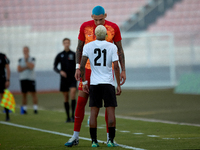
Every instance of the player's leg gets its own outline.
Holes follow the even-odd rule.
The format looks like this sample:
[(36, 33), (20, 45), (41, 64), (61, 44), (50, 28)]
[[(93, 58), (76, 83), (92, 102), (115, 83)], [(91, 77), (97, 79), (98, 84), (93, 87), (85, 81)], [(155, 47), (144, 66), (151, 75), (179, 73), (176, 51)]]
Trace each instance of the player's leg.
[(67, 117), (66, 123), (67, 122), (71, 122), (69, 111), (70, 107), (69, 106), (69, 92), (62, 92), (64, 97), (64, 106)]
[(107, 137), (107, 143), (109, 140), (109, 133), (108, 124), (108, 120), (107, 109), (105, 109), (105, 119), (106, 125)]
[(115, 107), (108, 107), (106, 108), (107, 110), (108, 117), (108, 121), (109, 135), (109, 140), (107, 144), (110, 148), (111, 147), (116, 146), (114, 144), (115, 132), (116, 124), (115, 111)]
[[(74, 145), (78, 145), (79, 141), (79, 133), (81, 128), (82, 122), (84, 118), (85, 110), (85, 106), (87, 102), (88, 98), (89, 95), (86, 93), (82, 91), (82, 82), (80, 82), (79, 84), (78, 91), (79, 89), (78, 94), (78, 98), (76, 107), (75, 112), (74, 128), (74, 132), (72, 138), (69, 139), (68, 142), (65, 143), (65, 147), (66, 146), (70, 147)], [(89, 69), (85, 69), (86, 73), (85, 71), (85, 78), (88, 82), (88, 86), (90, 86), (90, 80), (91, 70)]]
[(99, 108), (103, 107), (102, 106), (102, 86), (100, 85), (91, 85), (90, 90), (90, 97), (89, 106), (91, 107), (90, 118), (90, 133), (92, 141), (92, 147), (98, 147), (99, 145), (98, 146), (97, 135), (97, 119), (99, 111)]
[(34, 112), (36, 115), (38, 112), (38, 100), (36, 91), (36, 87), (35, 83), (36, 85), (35, 81), (29, 81), (29, 90), (31, 94), (33, 102), (33, 106)]
[(99, 147), (97, 139), (97, 119), (99, 111), (99, 108), (97, 107), (91, 107), (90, 120), (90, 134), (92, 142), (92, 147)]
[[(1, 99), (2, 99), (5, 88), (5, 79), (3, 78), (4, 79), (0, 78), (0, 101), (1, 103)], [(4, 108), (6, 115), (6, 121), (9, 121), (10, 120), (9, 113), (9, 109), (5, 108)]]
[(27, 114), (27, 92), (22, 92), (22, 101), (23, 113), (26, 114)]
[(72, 110), (71, 121), (74, 122), (74, 116), (76, 104), (76, 87), (72, 87), (70, 88), (70, 92), (71, 106)]
[(22, 105), (21, 114), (27, 114), (27, 95), (29, 84), (28, 86), (28, 81), (26, 80), (21, 80), (20, 82), (22, 97)]
[(78, 93), (78, 99), (76, 108), (75, 113), (75, 117), (74, 128), (74, 132), (73, 137), (77, 138), (79, 137), (79, 133), (81, 128), (82, 122), (84, 118), (85, 112), (85, 106), (87, 103), (89, 94), (88, 96), (88, 94), (84, 92), (79, 90)]
[(67, 78), (61, 77), (60, 88), (60, 93), (61, 91), (64, 97), (64, 106), (67, 117), (66, 122), (71, 122), (69, 111), (70, 107), (69, 106), (69, 82)]
[(104, 90), (103, 95), (104, 103), (104, 107), (106, 107), (108, 118), (108, 124), (109, 136), (109, 140), (107, 144), (108, 147), (113, 147), (117, 145), (114, 144), (115, 130), (116, 125), (115, 114), (115, 107), (117, 107), (117, 104), (115, 92), (115, 87), (109, 84), (101, 85), (105, 87), (102, 89)]
[(31, 92), (32, 99), (33, 101), (33, 105), (34, 113), (37, 114), (38, 112), (38, 100), (36, 92)]

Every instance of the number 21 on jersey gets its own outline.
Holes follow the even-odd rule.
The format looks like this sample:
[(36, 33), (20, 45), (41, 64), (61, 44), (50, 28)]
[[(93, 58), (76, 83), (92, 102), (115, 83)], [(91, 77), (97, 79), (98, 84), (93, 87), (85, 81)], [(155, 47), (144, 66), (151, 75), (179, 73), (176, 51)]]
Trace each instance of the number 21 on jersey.
[(94, 65), (97, 66), (101, 66), (101, 63), (96, 62), (101, 58), (102, 53), (101, 55), (102, 52), (103, 54), (103, 66), (106, 66), (106, 56), (107, 52), (105, 48), (101, 53), (101, 49), (97, 48), (95, 49), (94, 50), (94, 54), (97, 54), (97, 56), (94, 60)]

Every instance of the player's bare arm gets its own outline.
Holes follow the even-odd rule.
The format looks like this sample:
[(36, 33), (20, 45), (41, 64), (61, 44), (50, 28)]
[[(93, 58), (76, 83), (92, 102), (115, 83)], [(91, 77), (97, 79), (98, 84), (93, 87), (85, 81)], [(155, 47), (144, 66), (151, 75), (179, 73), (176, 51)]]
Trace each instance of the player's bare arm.
[[(76, 63), (79, 64), (80, 64), (81, 60), (82, 54), (84, 43), (83, 41), (79, 40), (78, 39), (78, 44), (76, 52)], [(80, 81), (80, 75), (81, 73), (79, 69), (77, 68), (75, 73), (75, 77), (77, 81)]]
[(117, 82), (117, 91), (116, 95), (120, 95), (121, 93), (120, 80), (120, 71), (118, 63), (118, 61), (115, 61), (114, 63), (114, 67), (115, 75)]
[(61, 70), (60, 73), (60, 75), (66, 78), (67, 78), (67, 76), (66, 72), (65, 72)]
[(10, 84), (10, 69), (9, 64), (7, 64), (5, 65), (6, 69), (6, 80), (5, 87), (8, 88)]
[(17, 72), (22, 72), (27, 69), (29, 68), (25, 67), (21, 67), (19, 64), (17, 70), (19, 71)]
[(26, 62), (27, 68), (33, 70), (34, 68), (34, 63), (28, 62)]
[(115, 42), (116, 47), (117, 45), (118, 50), (119, 60), (121, 67), (122, 70), (120, 78), (121, 82), (121, 86), (122, 85), (124, 84), (126, 79), (125, 64), (125, 59), (124, 52), (122, 46), (121, 41), (117, 41), (119, 42)]
[(87, 86), (87, 81), (85, 81), (85, 66), (88, 59), (88, 57), (84, 56), (83, 56), (81, 60), (80, 69), (81, 75), (83, 86), (83, 91), (87, 93), (89, 93), (88, 84)]

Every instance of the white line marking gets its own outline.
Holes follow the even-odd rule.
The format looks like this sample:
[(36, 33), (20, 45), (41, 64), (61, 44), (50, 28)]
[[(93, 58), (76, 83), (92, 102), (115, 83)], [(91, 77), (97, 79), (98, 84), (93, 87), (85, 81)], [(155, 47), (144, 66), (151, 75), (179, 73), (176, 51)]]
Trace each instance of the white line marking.
[(138, 135), (145, 134), (143, 133), (134, 133), (132, 134)]
[[(170, 121), (155, 119), (151, 119), (136, 117), (124, 116), (120, 115), (116, 115), (116, 118), (131, 120), (143, 121), (147, 122), (151, 122), (162, 123), (169, 124), (182, 125), (193, 126), (200, 127), (200, 124), (187, 123), (179, 122)], [(101, 113), (99, 113), (99, 116), (103, 116), (104, 118), (105, 114)], [(85, 112), (85, 114), (90, 115), (90, 114), (89, 112)]]
[(130, 133), (130, 131), (121, 131), (119, 132), (126, 133)]
[(146, 135), (149, 137), (158, 137), (160, 136), (154, 135)]
[(102, 129), (106, 128), (104, 127), (98, 127), (96, 128)]
[[(136, 117), (124, 116), (120, 115), (116, 115), (116, 118), (131, 120), (135, 120), (149, 122), (153, 122), (162, 123), (169, 124), (182, 125), (193, 126), (200, 127), (200, 124), (189, 123), (179, 122), (170, 121), (155, 119), (151, 119)], [(53, 111), (60, 112), (64, 112), (64, 110), (62, 109), (58, 109), (56, 110), (51, 110)], [(101, 113), (99, 113), (99, 116), (103, 116), (104, 118), (105, 114)], [(46, 110), (48, 109), (42, 108), (41, 105), (39, 110)], [(90, 112), (85, 112), (86, 115), (90, 115)], [(18, 108), (19, 108), (19, 106), (15, 106)], [(28, 108), (30, 107), (27, 108), (32, 109), (32, 107)]]
[[(46, 130), (32, 127), (21, 125), (7, 122), (1, 121), (0, 120), (0, 124), (8, 125), (17, 127), (27, 129), (38, 131), (45, 132), (45, 133), (49, 133), (53, 134), (58, 135), (69, 137), (72, 137), (72, 135), (59, 132)], [(119, 144), (118, 144), (120, 147), (128, 149), (137, 150), (146, 150), (144, 149), (138, 148), (130, 146)], [(80, 137), (78, 138), (83, 140), (90, 141), (92, 140), (90, 138)], [(107, 143), (104, 141), (98, 140), (99, 143)]]

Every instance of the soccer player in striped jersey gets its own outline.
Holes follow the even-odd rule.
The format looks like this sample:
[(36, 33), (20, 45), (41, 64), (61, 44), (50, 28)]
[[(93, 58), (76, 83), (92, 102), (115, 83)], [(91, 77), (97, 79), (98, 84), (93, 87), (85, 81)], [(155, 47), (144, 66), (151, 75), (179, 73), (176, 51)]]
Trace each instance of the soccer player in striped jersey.
[[(97, 6), (93, 8), (92, 13), (92, 20), (85, 22), (81, 25), (79, 34), (78, 39), (78, 44), (76, 52), (76, 71), (75, 76), (76, 80), (80, 81), (80, 83), (78, 89), (79, 90), (78, 95), (78, 99), (75, 114), (74, 131), (73, 135), (65, 145), (66, 146), (70, 147), (74, 145), (78, 145), (79, 141), (79, 134), (85, 111), (85, 106), (87, 102), (88, 98), (89, 95), (82, 90), (82, 80), (80, 77), (81, 72), (80, 71), (80, 64), (82, 55), (83, 47), (84, 45), (88, 43), (96, 40), (95, 32), (95, 28), (99, 25), (104, 25), (107, 30), (107, 34), (106, 41), (113, 43), (117, 46), (118, 52), (119, 60), (121, 67), (122, 73), (121, 71), (120, 77), (121, 81), (121, 85), (125, 83), (126, 78), (125, 65), (125, 60), (124, 53), (121, 42), (122, 38), (121, 39), (121, 34), (119, 28), (115, 23), (105, 20), (107, 16), (103, 7), (101, 6)], [(90, 64), (89, 60), (88, 60), (85, 67), (85, 77), (88, 82), (88, 87), (90, 84), (90, 79), (91, 71)], [(107, 139), (109, 139), (107, 116), (107, 112), (105, 112), (105, 117), (107, 128)]]

